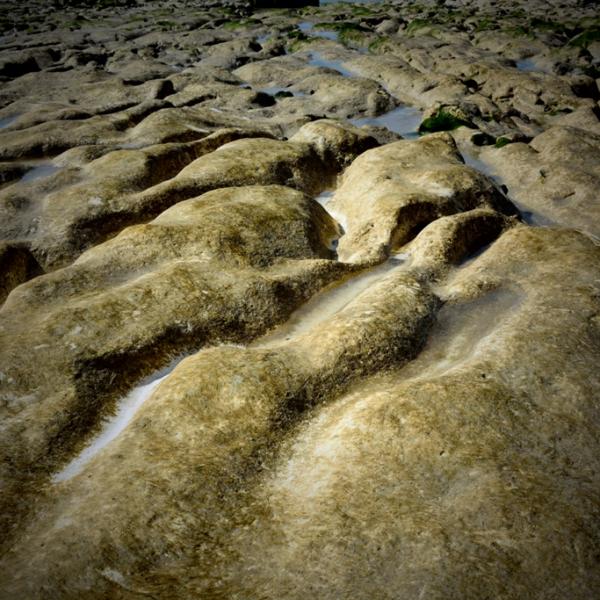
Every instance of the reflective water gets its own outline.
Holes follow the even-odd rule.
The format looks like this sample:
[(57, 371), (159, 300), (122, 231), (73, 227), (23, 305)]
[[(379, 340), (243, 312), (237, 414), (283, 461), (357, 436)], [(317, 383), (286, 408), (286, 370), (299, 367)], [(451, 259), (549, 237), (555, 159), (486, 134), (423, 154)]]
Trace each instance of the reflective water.
[(534, 61), (528, 58), (516, 61), (516, 67), (520, 70), (526, 72), (538, 71), (540, 70), (536, 65)]
[(438, 313), (435, 326), (428, 339), (425, 347), (416, 359), (402, 369), (403, 376), (411, 380), (441, 376), (477, 359), (487, 353), (500, 336), (500, 332), (522, 301), (522, 297), (511, 291), (496, 291), (473, 301), (459, 304), (447, 304)]
[(489, 177), (497, 183), (501, 184), (499, 176), (497, 176), (490, 165), (466, 151), (462, 151), (461, 153), (465, 164), (473, 168)]
[(315, 199), (328, 213), (336, 223), (338, 231), (337, 237), (330, 240), (330, 249), (335, 252), (335, 257), (337, 260), (337, 250), (339, 243), (339, 239), (345, 234), (346, 228), (346, 219), (344, 214), (335, 211), (329, 207), (329, 203), (333, 196), (333, 191), (325, 191), (315, 198)]
[[(558, 225), (557, 223), (538, 212), (529, 210), (527, 206), (520, 202), (509, 196), (511, 201), (518, 208), (524, 222), (532, 226), (545, 227)], [(494, 181), (497, 185), (502, 187), (506, 190), (509, 189), (504, 186), (502, 178), (493, 170), (492, 166), (467, 152), (463, 151), (462, 154), (465, 164), (475, 169), (484, 174)]]
[(285, 323), (270, 333), (255, 341), (251, 346), (264, 348), (277, 346), (285, 343), (291, 339), (308, 331), (334, 316), (376, 283), (394, 270), (405, 267), (409, 258), (407, 254), (398, 254), (392, 256), (385, 262), (375, 267), (351, 276), (342, 282), (337, 282), (328, 286), (295, 311)]
[(81, 472), (87, 463), (122, 432), (131, 421), (139, 409), (152, 394), (166, 377), (170, 374), (181, 359), (178, 360), (144, 380), (140, 385), (136, 387), (119, 402), (115, 415), (107, 419), (101, 432), (63, 469), (52, 477), (52, 482), (57, 483), (69, 480)]
[(326, 39), (337, 42), (339, 36), (338, 32), (332, 30), (328, 30), (314, 29), (314, 24), (310, 22), (303, 22), (298, 24), (298, 28), (305, 34)]
[(319, 67), (323, 67), (332, 69), (338, 72), (342, 75), (348, 77), (355, 77), (356, 75), (354, 72), (342, 66), (341, 61), (331, 59), (327, 59), (323, 57), (321, 53), (316, 51), (309, 52), (309, 58), (308, 63), (313, 66)]
[[(135, 150), (143, 148), (148, 144), (137, 142), (129, 142), (127, 143), (120, 144), (115, 147), (118, 149), (133, 149)], [(203, 129), (201, 130), (193, 126), (188, 124), (186, 128), (204, 132), (209, 132), (209, 130)]]
[(340, 226), (343, 234), (347, 229), (347, 220), (346, 216), (342, 213), (334, 210), (329, 204), (333, 196), (334, 192), (330, 191), (325, 191), (315, 198), (315, 199), (328, 213)]
[(26, 183), (34, 181), (41, 178), (49, 176), (55, 173), (60, 170), (60, 167), (56, 166), (53, 163), (49, 162), (47, 163), (43, 163), (31, 169), (21, 178), (21, 182)]
[(413, 139), (419, 137), (418, 128), (423, 118), (423, 112), (415, 107), (405, 106), (400, 106), (385, 114), (375, 117), (370, 117), (350, 120), (354, 125), (359, 126), (368, 125), (385, 127), (389, 130), (399, 134), (404, 138)]
[(13, 116), (2, 118), (0, 120), (0, 129), (3, 129), (9, 126), (19, 118), (19, 115), (13, 115)]
[[(288, 320), (272, 332), (255, 341), (251, 346), (256, 347), (271, 347), (284, 343), (297, 335), (304, 333), (335, 315), (366, 290), (393, 270), (405, 265), (409, 255), (403, 254), (391, 255), (387, 261), (375, 267), (350, 275), (343, 281), (335, 282), (317, 294), (292, 314)], [(324, 191), (315, 198), (338, 224), (340, 228), (340, 233), (342, 236), (347, 228), (345, 215), (331, 209), (330, 202), (333, 197), (334, 191)]]
[(519, 210), (524, 221), (529, 225), (539, 227), (547, 227), (560, 226), (558, 223), (540, 213), (528, 210), (524, 205), (518, 202), (514, 201), (513, 202)]

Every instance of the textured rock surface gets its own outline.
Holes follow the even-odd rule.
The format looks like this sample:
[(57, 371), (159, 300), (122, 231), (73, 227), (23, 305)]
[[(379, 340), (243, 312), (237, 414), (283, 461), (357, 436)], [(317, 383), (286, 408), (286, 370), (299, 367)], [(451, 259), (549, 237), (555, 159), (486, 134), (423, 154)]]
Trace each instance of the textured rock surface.
[(543, 222), (564, 224), (600, 238), (600, 205), (597, 192), (600, 181), (600, 135), (590, 132), (583, 135), (580, 129), (567, 126), (555, 126), (537, 136), (528, 144), (520, 143), (510, 144), (500, 149), (486, 149), (482, 155), (494, 171), (509, 187), (514, 198), (524, 209), (539, 215)]
[(3, 227), (6, 236), (31, 239), (31, 248), (41, 262), (51, 268), (73, 260), (83, 249), (104, 239), (129, 224), (147, 220), (174, 203), (216, 188), (254, 184), (286, 184), (305, 191), (318, 192), (356, 154), (377, 144), (374, 139), (351, 126), (343, 127), (336, 123), (309, 124), (307, 135), (300, 130), (296, 139), (306, 143), (297, 143), (266, 139), (250, 139), (261, 134), (250, 130), (220, 130), (198, 141), (183, 145), (163, 144), (139, 150), (124, 149), (111, 152), (78, 168), (66, 169), (22, 190), (7, 188), (2, 199), (5, 215)]
[(403, 1), (266, 10), (251, 2), (113, 1), (22, 3), (8, 1), (0, 7), (0, 596), (1, 600), (128, 599), (469, 599), (596, 600), (600, 595), (600, 372), (600, 218), (597, 197), (600, 155), (598, 18), (592, 2)]
[(2, 356), (5, 411), (2, 427), (2, 448), (7, 479), (20, 478), (30, 467), (48, 469), (67, 446), (93, 424), (105, 405), (136, 379), (168, 361), (173, 354), (208, 343), (246, 340), (281, 320), (304, 299), (343, 271), (344, 265), (330, 261), (329, 239), (337, 234), (333, 221), (317, 203), (300, 193), (281, 186), (225, 188), (176, 205), (148, 224), (131, 227), (115, 238), (87, 252), (71, 266), (37, 278), (13, 292), (2, 309)]
[(402, 246), (427, 224), (442, 216), (483, 206), (495, 209), (504, 209), (511, 215), (515, 210), (486, 177), (464, 165), (451, 136), (445, 133), (425, 137), (416, 141), (399, 141), (368, 152), (359, 157), (345, 173), (331, 203), (333, 209), (346, 215), (347, 232), (340, 242), (338, 253), (343, 260), (381, 260)]

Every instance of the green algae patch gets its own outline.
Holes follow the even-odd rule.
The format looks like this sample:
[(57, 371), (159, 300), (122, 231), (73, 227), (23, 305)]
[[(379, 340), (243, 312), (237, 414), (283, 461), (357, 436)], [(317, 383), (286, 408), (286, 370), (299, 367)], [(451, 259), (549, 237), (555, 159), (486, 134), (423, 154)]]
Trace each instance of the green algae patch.
[(592, 42), (600, 41), (600, 26), (596, 26), (582, 32), (574, 37), (569, 41), (569, 45), (583, 48), (587, 48)]
[(477, 23), (475, 30), (477, 32), (487, 31), (495, 29), (497, 26), (494, 20), (488, 18), (484, 18)]
[(161, 27), (164, 30), (170, 30), (175, 28), (179, 25), (178, 24), (172, 21), (164, 20), (160, 20), (156, 22), (156, 25)]
[(361, 41), (365, 34), (369, 33), (369, 31), (360, 25), (352, 22), (322, 22), (314, 25), (314, 29), (317, 30), (333, 31), (337, 33), (340, 42), (345, 43)]
[(288, 38), (300, 41), (305, 41), (309, 39), (309, 37), (305, 33), (298, 29), (293, 29), (287, 32), (287, 36)]
[(287, 41), (286, 45), (289, 52), (294, 52), (300, 49), (304, 42), (307, 42), (313, 38), (307, 35), (303, 32), (297, 29), (293, 29), (287, 33)]
[(537, 17), (530, 20), (530, 28), (540, 31), (552, 32), (559, 33), (566, 33), (566, 28), (564, 24), (555, 21), (538, 18)]
[(530, 33), (529, 28), (521, 25), (510, 27), (501, 29), (501, 32), (514, 37), (522, 37), (526, 36), (533, 39), (535, 37)]
[(416, 32), (420, 29), (422, 29), (433, 24), (429, 21), (424, 19), (416, 18), (411, 21), (408, 25), (405, 31), (408, 35), (412, 34)]
[(453, 111), (446, 108), (441, 108), (431, 116), (424, 119), (419, 127), (418, 132), (421, 134), (454, 130), (461, 126), (465, 126), (470, 128), (474, 128), (474, 125), (469, 120)]
[(369, 51), (376, 54), (385, 50), (386, 46), (390, 39), (389, 36), (378, 36), (375, 40), (370, 43), (368, 47)]
[(354, 15), (359, 16), (369, 16), (373, 14), (373, 11), (365, 6), (359, 5), (353, 5), (352, 7), (352, 11)]
[(245, 27), (244, 26), (244, 24), (240, 21), (235, 20), (231, 20), (226, 22), (222, 24), (223, 29), (234, 30)]
[(583, 68), (583, 70), (584, 74), (595, 79), (599, 79), (600, 77), (600, 69), (598, 66), (594, 65), (590, 65)]
[(513, 142), (509, 138), (503, 137), (498, 137), (495, 142), (494, 147), (498, 149), (503, 147)]

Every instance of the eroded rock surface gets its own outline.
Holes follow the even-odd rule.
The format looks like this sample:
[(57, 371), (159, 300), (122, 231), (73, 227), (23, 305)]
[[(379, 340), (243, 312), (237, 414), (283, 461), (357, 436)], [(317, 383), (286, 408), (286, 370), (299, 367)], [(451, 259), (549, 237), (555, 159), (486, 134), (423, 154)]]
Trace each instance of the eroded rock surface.
[(526, 210), (551, 223), (560, 223), (583, 231), (596, 237), (600, 237), (600, 207), (597, 192), (600, 181), (600, 134), (588, 131), (584, 135), (579, 128), (567, 126), (555, 126), (535, 137), (529, 144), (519, 143), (509, 144), (500, 149), (487, 149), (481, 154), (494, 171), (509, 187), (515, 200)]
[(217, 188), (255, 184), (284, 184), (309, 192), (317, 192), (335, 178), (336, 174), (358, 153), (376, 145), (375, 139), (355, 128), (332, 122), (320, 121), (304, 126), (290, 142), (264, 138), (265, 133), (248, 130), (229, 129), (219, 130), (198, 141), (185, 144), (162, 144), (138, 150), (128, 149), (116, 150), (79, 167), (67, 167), (52, 177), (24, 186), (13, 186), (6, 189), (0, 201), (4, 204), (3, 230), (6, 237), (30, 240), (32, 250), (43, 264), (51, 268), (70, 262), (87, 247), (108, 237), (129, 224), (147, 220), (174, 203)]
[(514, 213), (514, 208), (485, 176), (464, 165), (451, 137), (446, 133), (426, 136), (416, 141), (398, 141), (367, 152), (357, 159), (345, 173), (331, 203), (333, 210), (346, 215), (346, 235), (341, 239), (338, 251), (341, 258), (349, 261), (380, 260), (401, 247), (426, 225), (442, 216), (483, 207)]
[(600, 437), (600, 218), (597, 197), (600, 148), (598, 19), (590, 2), (436, 2), (346, 3), (273, 10), (261, 2), (115, 2), (29, 6), (7, 1), (0, 12), (0, 599), (212, 598), (277, 600), (303, 598), (596, 600), (600, 594)]

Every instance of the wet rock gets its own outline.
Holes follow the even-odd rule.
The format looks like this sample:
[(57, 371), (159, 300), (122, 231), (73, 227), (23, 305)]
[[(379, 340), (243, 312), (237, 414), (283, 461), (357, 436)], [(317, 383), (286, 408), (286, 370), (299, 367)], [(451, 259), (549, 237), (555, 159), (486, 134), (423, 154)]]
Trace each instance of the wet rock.
[(283, 58), (278, 57), (244, 66), (234, 72), (243, 80), (250, 83), (255, 87), (260, 86), (266, 88), (283, 85), (292, 92), (301, 96), (289, 101), (290, 110), (299, 110), (311, 114), (323, 114), (333, 117), (354, 117), (360, 115), (378, 115), (392, 109), (396, 105), (389, 94), (376, 83), (366, 78), (347, 78), (334, 70), (316, 66), (307, 66), (296, 59), (287, 57)]
[(563, 126), (574, 127), (586, 132), (590, 132), (597, 135), (600, 135), (600, 121), (592, 108), (582, 108), (572, 112), (558, 116), (554, 119), (553, 124)]
[[(80, 110), (96, 115), (112, 113), (132, 107), (140, 103), (156, 99), (161, 85), (151, 81), (138, 86), (128, 86), (116, 77), (100, 73), (92, 69), (84, 68), (72, 71), (52, 73), (48, 72), (32, 73), (4, 85), (0, 94), (0, 104), (4, 106), (9, 105), (12, 113), (33, 113), (22, 117), (19, 122), (23, 128), (54, 119), (53, 115), (44, 108), (57, 102), (56, 111), (63, 110), (67, 107), (74, 108), (73, 103)], [(42, 112), (43, 118), (39, 119), (40, 103), (43, 103)]]
[[(0, 312), (3, 354), (3, 405), (6, 417), (3, 421), (2, 452), (6, 457), (5, 482), (26, 478), (27, 468), (46, 469), (94, 423), (115, 394), (175, 354), (220, 340), (241, 341), (255, 336), (281, 320), (302, 301), (344, 270), (344, 266), (326, 259), (332, 256), (327, 244), (335, 231), (332, 221), (319, 205), (299, 192), (282, 187), (227, 188), (177, 205), (150, 223), (127, 229), (114, 239), (89, 251), (70, 267), (36, 279), (14, 290)], [(36, 346), (35, 355), (21, 352)], [(44, 371), (34, 367), (43, 361)]]
[(16, 78), (27, 73), (41, 70), (34, 56), (29, 53), (15, 53), (11, 55), (4, 55), (0, 62), (0, 77)]
[(377, 26), (375, 30), (378, 34), (385, 35), (393, 34), (397, 32), (399, 27), (398, 21), (391, 19), (386, 19)]
[(235, 69), (249, 62), (254, 58), (256, 53), (261, 50), (260, 45), (255, 42), (252, 38), (243, 38), (221, 43), (210, 47), (202, 61), (202, 66), (218, 67), (231, 69)]
[[(557, 583), (574, 598), (592, 598), (599, 581), (592, 558), (600, 534), (592, 520), (596, 510), (592, 498), (597, 485), (592, 447), (597, 443), (591, 422), (598, 420), (598, 404), (593, 400), (598, 382), (582, 374), (595, 362), (599, 348), (598, 328), (589, 329), (586, 315), (595, 303), (591, 291), (562, 298), (562, 278), (585, 285), (598, 257), (597, 249), (573, 232), (531, 231), (521, 228), (510, 232), (462, 273), (461, 281), (497, 282), (495, 291), (478, 291), (475, 299), (458, 294), (454, 305), (439, 315), (440, 330), (429, 352), (402, 371), (357, 385), (335, 403), (320, 410), (295, 433), (276, 462), (256, 483), (257, 511), (265, 515), (245, 530), (239, 528), (227, 538), (242, 558), (240, 562), (225, 558), (226, 585), (218, 589), (274, 597), (301, 598), (310, 588), (321, 597), (368, 596), (393, 583), (394, 593), (409, 597), (426, 588), (431, 597), (494, 595), (517, 597), (530, 591), (533, 577), (541, 594), (551, 596)], [(541, 351), (539, 341), (561, 331), (576, 330), (587, 345), (582, 358), (579, 343), (556, 351), (561, 357)], [(540, 378), (559, 363), (567, 367), (551, 379), (555, 393), (549, 396)], [(525, 267), (523, 296), (510, 297), (517, 269)], [(511, 314), (496, 328), (485, 314), (497, 315), (500, 309)], [(579, 408), (575, 433), (571, 414), (562, 403)], [(436, 363), (446, 348), (447, 368), (436, 372)], [(564, 537), (577, 540), (577, 547), (564, 549)], [(563, 312), (575, 295), (577, 308)], [(471, 328), (475, 318), (486, 333)], [(575, 473), (586, 473), (586, 479), (572, 480)], [(557, 269), (547, 280), (549, 262)], [(552, 318), (539, 321), (540, 310)], [(574, 352), (586, 363), (570, 360)], [(571, 259), (567, 267), (562, 263), (566, 252)], [(547, 295), (549, 283), (557, 292)], [(451, 345), (460, 338), (464, 345)]]
[[(114, 175), (105, 183), (108, 189), (100, 195), (91, 189), (95, 184), (74, 188), (69, 195), (68, 210), (57, 203), (47, 207), (32, 247), (44, 264), (53, 265), (64, 263), (78, 255), (82, 249), (128, 224), (151, 217), (177, 202), (220, 187), (243, 185), (285, 184), (312, 194), (317, 194), (333, 182), (341, 169), (357, 154), (377, 144), (374, 139), (354, 127), (325, 121), (311, 124), (300, 130), (296, 139), (289, 142), (275, 140), (247, 138), (221, 145), (217, 151), (201, 156), (180, 170), (176, 176), (139, 191), (123, 194), (123, 188), (131, 190), (130, 169), (119, 160), (119, 156), (103, 158), (98, 166), (92, 163), (85, 168), (91, 172), (109, 161), (123, 165), (123, 173)], [(144, 152), (140, 151), (136, 154), (141, 162), (140, 175), (148, 173), (148, 161)], [(140, 187), (149, 183), (148, 178), (141, 178)], [(223, 138), (215, 134), (214, 142)], [(239, 133), (234, 137), (245, 137)]]
[(174, 68), (159, 61), (139, 60), (129, 60), (125, 64), (119, 63), (107, 63), (107, 71), (115, 73), (127, 84), (140, 84), (146, 81), (164, 78), (175, 72)]
[(428, 114), (425, 114), (423, 121), (419, 127), (419, 133), (429, 133), (443, 131), (450, 131), (462, 126), (473, 127), (473, 124), (469, 115), (462, 109), (456, 106), (442, 106), (435, 109)]
[(331, 120), (318, 120), (305, 125), (289, 140), (294, 143), (307, 143), (314, 147), (323, 163), (332, 166), (336, 171), (340, 171), (349, 165), (355, 157), (379, 145), (369, 133), (359, 128), (346, 125), (342, 126), (339, 122)]
[(26, 172), (30, 169), (29, 165), (23, 163), (7, 162), (0, 162), (0, 184), (4, 184), (12, 181), (17, 180), (24, 176)]
[(374, 116), (391, 110), (394, 106), (394, 102), (388, 93), (375, 83), (364, 79), (351, 79), (335, 74), (326, 75), (322, 74), (306, 78), (294, 85), (293, 89), (308, 96), (311, 103), (316, 111), (320, 110), (328, 114), (344, 117), (355, 117), (359, 115)]
[(599, 151), (600, 138), (590, 132), (583, 135), (579, 129), (567, 127), (552, 127), (532, 140), (529, 145), (521, 143), (510, 144), (500, 149), (484, 148), (482, 155), (509, 188), (511, 196), (523, 209), (532, 213), (531, 219), (541, 224), (556, 223), (575, 228), (595, 236), (600, 235), (596, 197), (599, 173), (596, 157)]
[(403, 102), (423, 108), (427, 108), (436, 102), (445, 103), (458, 102), (464, 95), (466, 89), (459, 79), (429, 72), (423, 73), (416, 69), (400, 58), (388, 55), (378, 57), (366, 56), (357, 57), (348, 63), (350, 67), (360, 75), (366, 77), (374, 77), (395, 97)]
[[(86, 2), (85, 10), (69, 1), (46, 5), (8, 0), (0, 6), (0, 300), (0, 473), (0, 597), (29, 599), (172, 598), (282, 599), (309, 598), (521, 598), (595, 600), (598, 595), (598, 360), (600, 353), (598, 221), (598, 117), (597, 12), (591, 2), (493, 2), (328, 4), (299, 11), (260, 9), (243, 0)], [(426, 130), (452, 130), (418, 137), (412, 123), (398, 139), (399, 117), (425, 112)]]
[(89, 246), (102, 241), (127, 225), (154, 216), (167, 206), (167, 201), (160, 207), (146, 207), (138, 204), (136, 193), (172, 177), (192, 161), (224, 144), (241, 137), (264, 135), (264, 132), (257, 132), (226, 129), (204, 137), (199, 141), (181, 145), (167, 144), (141, 150), (123, 149), (105, 154), (94, 146), (90, 159), (97, 151), (101, 155), (94, 160), (60, 174), (61, 185), (52, 185), (53, 181), (43, 180), (28, 185), (14, 186), (1, 193), (2, 228), (1, 232), (4, 239), (30, 239), (32, 249), (39, 261), (48, 266), (56, 266), (73, 259)]
[(409, 241), (424, 226), (441, 216), (485, 206), (511, 214), (515, 211), (490, 180), (476, 171), (464, 165), (452, 138), (447, 134), (433, 134), (414, 141), (399, 141), (370, 151), (359, 157), (345, 173), (330, 206), (346, 217), (346, 233), (340, 241), (338, 253), (343, 260), (354, 261), (381, 260)]
[[(140, 415), (142, 434), (121, 441), (126, 445), (116, 454), (112, 452), (92, 469), (93, 477), (65, 484), (75, 492), (66, 498), (69, 505), (57, 509), (71, 514), (72, 522), (81, 531), (94, 511), (97, 531), (106, 532), (104, 515), (111, 511), (113, 524), (125, 519), (131, 523), (128, 531), (145, 531), (150, 509), (156, 515), (152, 538), (147, 537), (146, 547), (161, 555), (171, 540), (183, 551), (190, 552), (184, 539), (164, 534), (172, 501), (186, 490), (199, 490), (205, 509), (187, 522), (189, 528), (203, 527), (204, 515), (216, 524), (223, 509), (218, 490), (223, 484), (237, 486), (245, 466), (270, 435), (271, 423), (281, 423), (277, 428), (293, 424), (294, 413), (322, 400), (325, 395), (342, 388), (351, 380), (393, 360), (404, 362), (421, 343), (438, 303), (427, 287), (419, 284), (414, 275), (403, 273), (401, 268), (383, 279), (380, 284), (346, 308), (330, 322), (307, 333), (277, 352), (257, 347), (253, 349), (222, 347), (202, 352), (180, 364), (172, 376), (171, 383), (164, 383)], [(173, 484), (168, 495), (154, 496), (152, 506), (130, 486), (119, 485), (121, 496), (105, 504), (101, 496), (111, 488), (106, 478), (116, 476), (109, 466), (117, 456), (126, 456), (142, 470), (150, 469), (143, 477), (145, 481), (167, 476)], [(62, 542), (56, 538), (49, 555), (40, 554), (40, 570), (36, 578), (25, 581), (15, 577), (16, 590), (22, 586), (35, 596), (40, 582), (52, 583), (61, 571)], [(136, 552), (131, 545), (138, 533), (131, 538), (123, 538), (118, 526), (114, 541), (126, 549), (127, 572), (137, 570)], [(90, 549), (109, 549), (113, 541), (103, 533), (76, 557), (83, 563), (96, 563)], [(189, 476), (189, 459), (203, 463), (202, 492)], [(179, 427), (181, 410), (188, 412), (189, 434), (175, 438), (169, 433), (173, 427)], [(81, 584), (71, 580), (69, 587), (60, 586), (62, 594), (82, 593)], [(138, 452), (152, 452), (155, 459), (138, 464)], [(75, 498), (92, 494), (97, 499), (84, 505)], [(189, 404), (187, 399), (196, 398), (200, 389), (205, 401)], [(73, 529), (63, 530), (62, 540), (72, 539)], [(201, 419), (200, 429), (191, 419), (192, 413)], [(94, 577), (100, 590), (107, 583)], [(167, 412), (160, 409), (164, 401), (171, 407)], [(318, 355), (314, 354), (315, 342), (321, 346)], [(182, 444), (171, 444), (178, 438)]]
[[(520, 227), (505, 234), (488, 251), (460, 271), (440, 291), (447, 301), (421, 357), (405, 364), (430, 327), (439, 303), (418, 279), (419, 265), (390, 275), (327, 323), (275, 349), (212, 348), (182, 363), (143, 406), (126, 434), (89, 464), (84, 475), (52, 489), (44, 512), (27, 527), (23, 540), (4, 561), (10, 592), (38, 597), (42, 589), (54, 589), (66, 598), (85, 595), (92, 580), (95, 594), (107, 594), (116, 579), (122, 584), (157, 596), (178, 590), (180, 597), (214, 594), (302, 597), (309, 587), (324, 597), (368, 594), (393, 576), (396, 588), (410, 593), (428, 584), (435, 597), (444, 598), (450, 585), (459, 594), (493, 594), (507, 583), (498, 574), (512, 568), (511, 594), (527, 588), (534, 564), (544, 587), (549, 573), (576, 597), (587, 598), (595, 585), (594, 568), (573, 569), (570, 563), (593, 552), (599, 534), (593, 526), (582, 533), (578, 526), (589, 510), (589, 479), (574, 483), (571, 473), (592, 473), (595, 437), (585, 422), (598, 418), (596, 405), (589, 403), (598, 382), (580, 376), (596, 361), (600, 347), (599, 328), (589, 329), (586, 313), (594, 306), (593, 292), (547, 296), (548, 284), (562, 290), (563, 277), (583, 284), (598, 270), (598, 249), (578, 234)], [(538, 341), (574, 329), (586, 342), (577, 362), (568, 362), (574, 347), (559, 348), (549, 357)], [(556, 396), (549, 398), (540, 375), (557, 361), (570, 366), (552, 378)], [(498, 552), (489, 535), (504, 547), (518, 547), (526, 563), (515, 570), (510, 553)], [(572, 416), (563, 409), (567, 399), (581, 407), (579, 433), (572, 432)], [(578, 548), (562, 555), (564, 533), (577, 534)], [(386, 364), (404, 369), (352, 383)], [(484, 573), (474, 578), (463, 557), (477, 563)], [(439, 556), (445, 568), (424, 568), (432, 555)], [(488, 317), (510, 310), (510, 317), (498, 324)], [(296, 427), (297, 414), (312, 406), (304, 423)], [(439, 365), (435, 353), (446, 348), (447, 365)], [(118, 474), (125, 467), (138, 476), (124, 481)], [(334, 555), (325, 557), (314, 548), (325, 544)], [(29, 550), (33, 543), (44, 548), (32, 560)], [(349, 575), (352, 566), (370, 577)], [(520, 284), (518, 295), (512, 291), (516, 275)], [(327, 578), (321, 577), (323, 560), (327, 561)], [(553, 316), (541, 322), (540, 310)], [(85, 579), (80, 574), (93, 565)], [(282, 429), (290, 434), (281, 442)]]

